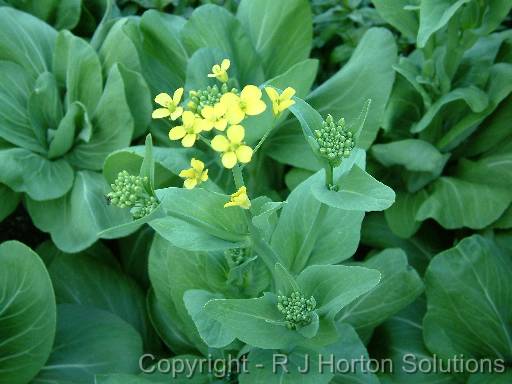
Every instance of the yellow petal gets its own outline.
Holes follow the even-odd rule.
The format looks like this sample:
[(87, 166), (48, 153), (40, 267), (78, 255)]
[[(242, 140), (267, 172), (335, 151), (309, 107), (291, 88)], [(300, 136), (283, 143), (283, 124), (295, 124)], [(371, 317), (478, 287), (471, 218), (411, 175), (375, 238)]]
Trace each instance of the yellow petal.
[(208, 180), (208, 169), (207, 169), (202, 173), (201, 177), (201, 181), (204, 182)]
[(198, 183), (196, 179), (194, 178), (189, 178), (184, 181), (184, 187), (187, 189), (193, 189), (197, 184)]
[(225, 168), (229, 169), (233, 168), (236, 165), (237, 161), (237, 157), (235, 153), (236, 152), (227, 152), (222, 155), (222, 163)]
[(164, 107), (167, 107), (172, 101), (172, 100), (171, 96), (166, 93), (160, 93), (155, 97), (154, 101), (158, 104)]
[(274, 88), (270, 87), (265, 87), (265, 90), (267, 94), (271, 101), (277, 100), (279, 99), (279, 95), (277, 91)]
[(172, 140), (178, 140), (182, 138), (186, 135), (186, 132), (183, 126), (177, 126), (173, 128), (172, 128), (169, 133), (169, 138)]
[(227, 119), (223, 119), (225, 118), (218, 120), (214, 125), (215, 128), (220, 131), (224, 131), (226, 129), (227, 125)]
[(185, 111), (182, 116), (183, 124), (186, 127), (193, 127), (194, 123), (196, 118), (193, 112), (189, 111)]
[(261, 100), (253, 100), (247, 103), (246, 109), (245, 112), (247, 115), (258, 115), (263, 112), (264, 112), (266, 108), (266, 104), (260, 99)]
[(238, 144), (242, 142), (244, 138), (245, 134), (245, 129), (240, 125), (233, 125), (228, 128), (227, 132), (227, 136), (232, 143)]
[(260, 89), (256, 86), (252, 85), (248, 85), (246, 86), (245, 86), (241, 93), (240, 97), (243, 101), (248, 102), (252, 100), (256, 100), (261, 98), (262, 94)]
[(220, 103), (225, 105), (228, 109), (233, 105), (239, 105), (240, 101), (240, 97), (235, 94), (231, 92), (229, 92), (221, 96)]
[(155, 110), (154, 110), (152, 114), (152, 118), (156, 119), (158, 118), (162, 118), (166, 117), (170, 115), (170, 111), (166, 108), (159, 108)]
[[(214, 115), (217, 119), (222, 117), (226, 114), (227, 110), (227, 105), (220, 102), (216, 104), (215, 105), (213, 108), (213, 113)], [(203, 109), (204, 111), (204, 108)]]
[(201, 109), (201, 114), (206, 120), (210, 120), (214, 121), (215, 120), (214, 107), (210, 106), (206, 106)]
[(236, 149), (236, 155), (238, 159), (239, 162), (244, 163), (248, 163), (250, 162), (252, 157), (253, 151), (249, 146), (243, 145)]
[(234, 202), (230, 201), (224, 204), (224, 208), (232, 207), (234, 206), (238, 206), (238, 204)]
[(231, 106), (226, 113), (227, 121), (228, 119), (229, 123), (235, 125), (240, 123), (245, 117), (245, 113), (237, 106)]
[(196, 140), (197, 136), (196, 134), (186, 134), (183, 138), (181, 142), (183, 146), (188, 148), (193, 146)]
[(295, 104), (295, 101), (290, 99), (291, 100), (286, 100), (281, 102), (279, 105), (279, 111), (283, 111), (285, 110), (294, 104)]
[(175, 121), (176, 120), (181, 116), (183, 112), (183, 108), (181, 107), (177, 107), (175, 111), (170, 114), (171, 120)]
[(179, 88), (174, 92), (173, 97), (173, 104), (177, 106), (180, 102), (183, 95), (184, 90), (183, 88)]
[(196, 119), (192, 128), (193, 132), (197, 134), (202, 132), (203, 131), (210, 131), (213, 127), (213, 123), (207, 120), (200, 118), (196, 118)]
[(221, 70), (221, 67), (217, 64), (215, 64), (212, 68), (212, 72), (217, 75)]
[(226, 137), (222, 135), (216, 135), (211, 142), (211, 145), (214, 150), (218, 152), (224, 152), (228, 150), (230, 144)]
[(280, 97), (282, 101), (283, 100), (290, 99), (295, 95), (296, 91), (291, 87), (287, 87), (283, 92)]
[(225, 71), (229, 69), (230, 65), (230, 60), (228, 59), (224, 59), (221, 64), (221, 69)]
[(192, 158), (191, 161), (191, 165), (193, 169), (199, 173), (200, 173), (204, 170), (204, 166), (205, 166), (203, 162), (194, 158)]
[(195, 172), (193, 168), (189, 168), (189, 169), (182, 170), (179, 174), (180, 177), (183, 178), (194, 178), (195, 176)]

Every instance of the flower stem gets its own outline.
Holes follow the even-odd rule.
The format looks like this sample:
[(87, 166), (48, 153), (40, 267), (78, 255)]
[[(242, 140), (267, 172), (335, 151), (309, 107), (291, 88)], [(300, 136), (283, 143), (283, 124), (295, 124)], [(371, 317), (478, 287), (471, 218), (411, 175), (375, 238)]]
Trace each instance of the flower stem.
[(238, 165), (234, 165), (236, 166), (232, 169), (235, 186), (238, 189), (245, 185), (243, 176), (242, 167)]
[(326, 175), (326, 185), (329, 190), (334, 190), (335, 188), (333, 172), (333, 168), (331, 164), (329, 163), (327, 163), (324, 167)]
[(212, 149), (213, 149), (211, 145), (211, 141), (206, 138), (200, 134), (198, 134), (198, 138)]

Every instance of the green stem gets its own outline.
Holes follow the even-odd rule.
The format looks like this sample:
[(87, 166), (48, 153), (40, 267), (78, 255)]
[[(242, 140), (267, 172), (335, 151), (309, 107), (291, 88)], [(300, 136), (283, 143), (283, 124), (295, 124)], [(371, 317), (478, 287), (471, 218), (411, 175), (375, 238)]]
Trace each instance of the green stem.
[(325, 168), (326, 178), (326, 185), (329, 190), (331, 190), (334, 186), (334, 177), (333, 173), (334, 173), (332, 165), (329, 163), (328, 163), (323, 167)]
[(236, 166), (232, 169), (235, 186), (238, 189), (245, 185), (243, 176), (242, 167), (238, 165), (234, 165)]
[(253, 151), (253, 155), (256, 154), (256, 153), (264, 142), (268, 137), (272, 131), (273, 129), (273, 124), (265, 133), (264, 135), (260, 140), (256, 146)]
[(211, 141), (206, 138), (200, 134), (198, 134), (198, 138), (203, 142), (208, 145), (211, 149), (213, 149), (211, 145)]

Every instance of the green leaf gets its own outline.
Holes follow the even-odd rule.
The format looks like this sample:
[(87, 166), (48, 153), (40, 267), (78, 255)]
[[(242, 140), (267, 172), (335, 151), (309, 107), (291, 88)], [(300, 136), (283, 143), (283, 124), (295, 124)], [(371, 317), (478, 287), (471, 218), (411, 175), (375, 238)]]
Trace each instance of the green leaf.
[(371, 0), (380, 16), (388, 23), (394, 27), (410, 41), (414, 41), (416, 38), (419, 26), (418, 20), (414, 11), (405, 8), (410, 4), (410, 0)]
[(131, 221), (129, 212), (112, 206), (107, 205), (104, 195), (107, 191), (107, 185), (100, 174), (87, 171), (80, 171), (76, 173), (75, 181), (71, 190), (61, 198), (39, 202), (32, 199), (27, 199), (27, 209), (36, 227), (51, 234), (52, 239), (61, 250), (72, 253), (85, 249), (96, 241), (100, 232), (108, 228)]
[(142, 72), (141, 60), (136, 46), (130, 37), (130, 33), (127, 29), (137, 27), (132, 24), (136, 22), (127, 18), (121, 18), (113, 24), (102, 42), (101, 46), (98, 53), (101, 60), (103, 69), (108, 72), (116, 63), (120, 63), (128, 69), (133, 71)]
[[(281, 384), (301, 383), (304, 384), (325, 384), (329, 383), (333, 376), (327, 369), (322, 373), (318, 364), (320, 355), (318, 351), (297, 349), (290, 353), (286, 353), (279, 351), (256, 349), (251, 350), (248, 356), (247, 372), (243, 372), (239, 377), (240, 384), (253, 384), (258, 383)], [(307, 374), (302, 370), (309, 367)], [(284, 367), (278, 363), (283, 362)]]
[(289, 0), (285, 2), (278, 2), (271, 0), (261, 0), (257, 3), (249, 0), (242, 0), (238, 8), (237, 17), (246, 29), (254, 47), (264, 63), (265, 74), (267, 78), (273, 77), (286, 71), (293, 65), (308, 58), (312, 46), (313, 34), (312, 26), (313, 24), (312, 15), (309, 2), (305, 0)]
[(316, 183), (312, 188), (314, 196), (321, 202), (331, 207), (347, 210), (364, 211), (377, 211), (384, 210), (390, 207), (395, 200), (395, 194), (392, 189), (377, 180), (356, 165), (335, 180), (335, 182), (339, 189), (336, 191), (329, 190), (323, 183)]
[(425, 172), (435, 172), (444, 166), (449, 155), (443, 154), (429, 142), (417, 139), (405, 139), (383, 144), (376, 144), (372, 146), (371, 151), (373, 156), (382, 164), (387, 167), (395, 165), (399, 165), (405, 167), (408, 171)]
[(474, 229), (480, 229), (485, 227), (499, 218), (504, 212), (512, 201), (512, 196), (508, 190), (502, 187), (469, 181), (451, 177), (441, 177), (434, 183), (432, 192), (429, 197), (425, 200), (419, 209), (415, 219), (421, 221), (432, 218), (439, 222), (444, 228), (451, 229), (466, 227)]
[(56, 321), (56, 313), (55, 300), (51, 282), (43, 262), (31, 249), (21, 243), (14, 241), (10, 241), (0, 244), (0, 310), (0, 326), (2, 330), (0, 338), (0, 384), (23, 384), (29, 382), (44, 365), (50, 353), (55, 333)]
[(420, 22), (417, 40), (417, 44), (419, 48), (424, 48), (431, 36), (446, 25), (455, 14), (462, 6), (471, 0), (458, 0), (454, 2), (449, 0), (430, 0), (432, 1), (421, 2), (420, 9)]
[(53, 350), (46, 364), (32, 383), (37, 384), (43, 384), (48, 382), (93, 384), (95, 374), (116, 372), (121, 373), (138, 373), (138, 360), (142, 354), (142, 345), (139, 334), (128, 324), (113, 314), (92, 307), (72, 304), (60, 304), (57, 309), (58, 315), (57, 330)]
[(302, 288), (306, 297), (313, 296), (317, 302), (317, 311), (320, 316), (324, 315), (332, 319), (340, 310), (360, 296), (374, 288), (380, 282), (381, 274), (377, 270), (360, 267), (337, 265), (314, 265), (308, 267), (298, 275), (297, 282)]
[(20, 200), (20, 195), (12, 190), (4, 184), (0, 184), (0, 222), (4, 220), (8, 216), (16, 209)]
[(123, 76), (120, 69), (115, 65), (111, 70), (108, 77), (104, 92), (98, 102), (98, 107), (92, 116), (93, 134), (89, 142), (78, 142), (67, 156), (67, 160), (78, 168), (96, 170), (102, 169), (106, 156), (113, 151), (126, 147), (130, 144), (134, 127), (134, 122), (131, 116), (130, 110), (125, 97), (124, 82)]
[(509, 278), (512, 272), (512, 263), (509, 253), (499, 248), (490, 240), (476, 235), (465, 239), (456, 246), (441, 253), (433, 259), (426, 274), (426, 290), (428, 302), (428, 310), (424, 319), (425, 341), (429, 349), (443, 358), (448, 358), (456, 354), (462, 354), (467, 358), (495, 357), (510, 361), (512, 357), (512, 310), (510, 306), (512, 290)]
[(38, 201), (42, 201), (61, 197), (69, 191), (73, 184), (74, 177), (72, 168), (67, 162), (62, 159), (51, 161), (35, 153), (23, 148), (11, 148), (7, 149), (0, 149), (0, 162), (3, 168), (0, 174), (0, 181), (8, 186), (15, 191), (27, 193), (30, 198)]
[(64, 155), (71, 149), (79, 132), (91, 132), (92, 129), (87, 112), (83, 104), (77, 101), (70, 104), (65, 115), (59, 124), (56, 130), (53, 134), (53, 138), (50, 142), (48, 153), (48, 159), (54, 159)]
[(239, 81), (241, 85), (250, 84), (258, 84), (262, 83), (264, 78), (263, 71), (259, 58), (253, 47), (251, 42), (242, 27), (239, 21), (233, 15), (223, 8), (212, 4), (208, 4), (196, 8), (180, 33), (185, 46), (190, 54), (203, 47), (217, 48), (225, 52), (233, 59), (233, 63), (238, 69)]
[(147, 177), (149, 181), (149, 186), (151, 191), (154, 192), (155, 184), (155, 161), (153, 155), (153, 145), (152, 138), (151, 134), (147, 134), (145, 142), (145, 148), (144, 159), (141, 166), (139, 175), (142, 177)]
[(77, 304), (90, 306), (110, 312), (118, 316), (137, 330), (143, 338), (145, 350), (153, 350), (158, 345), (156, 336), (149, 321), (146, 311), (146, 299), (144, 293), (138, 285), (118, 268), (113, 268), (98, 258), (94, 258), (84, 253), (74, 254), (67, 254), (61, 253), (54, 258), (49, 266), (49, 272), (54, 286), (56, 298), (59, 304)]
[(204, 307), (205, 313), (210, 317), (220, 322), (240, 340), (255, 347), (269, 349), (283, 348), (298, 343), (303, 337), (298, 332), (288, 329), (285, 325), (282, 314), (277, 310), (277, 299), (273, 296), (268, 294), (263, 297), (250, 299), (218, 299), (209, 301)]
[(204, 290), (189, 290), (184, 293), (183, 299), (188, 312), (202, 338), (209, 347), (216, 348), (221, 348), (226, 346), (234, 341), (235, 336), (219, 322), (208, 317), (203, 307), (211, 300), (224, 298), (219, 294), (214, 294)]
[(2, 38), (0, 42), (0, 60), (4, 60), (11, 61), (23, 67), (31, 77), (35, 78), (40, 74), (44, 72), (51, 72), (53, 49), (57, 33), (54, 29), (42, 21), (31, 15), (21, 12), (9, 7), (2, 7), (0, 10), (0, 34)]
[(224, 204), (229, 201), (229, 196), (205, 190), (201, 188), (197, 188), (190, 190), (172, 187), (169, 188), (157, 190), (157, 195), (167, 213), (174, 217), (197, 227), (207, 233), (224, 240), (236, 242), (245, 240), (247, 235), (247, 219), (242, 209), (236, 208), (224, 208)]
[(512, 371), (509, 369), (502, 373), (480, 373), (472, 374), (466, 384), (505, 384), (509, 383), (512, 379)]
[(146, 379), (142, 377), (137, 375), (117, 374), (109, 374), (107, 375), (96, 375), (94, 384), (144, 384), (159, 383), (164, 384), (167, 382), (163, 380), (161, 381), (157, 381), (150, 379)]
[(382, 122), (382, 118), (391, 90), (395, 76), (393, 65), (396, 61), (397, 55), (397, 49), (391, 33), (387, 29), (373, 28), (367, 31), (361, 39), (350, 60), (332, 77), (313, 91), (309, 96), (306, 101), (322, 115), (332, 114), (337, 120), (343, 116), (348, 123), (357, 120), (366, 101), (371, 99), (371, 107), (364, 128), (356, 145), (361, 148), (367, 149), (375, 138)]
[(66, 87), (66, 104), (69, 105), (75, 101), (79, 101), (85, 106), (88, 113), (92, 115), (99, 103), (102, 92), (103, 80), (100, 60), (93, 48), (87, 42), (80, 38), (74, 36), (68, 31), (61, 31), (57, 36), (55, 50), (53, 59), (54, 73), (58, 83)]
[(342, 322), (346, 322), (352, 325), (357, 331), (368, 332), (393, 315), (413, 302), (423, 292), (423, 284), (421, 279), (415, 270), (408, 265), (407, 255), (400, 249), (388, 249), (381, 252), (362, 263), (361, 266), (380, 271), (382, 278), (380, 284), (373, 289), (342, 309), (336, 320)]
[(393, 233), (402, 238), (409, 238), (414, 235), (421, 226), (421, 222), (416, 219), (417, 212), (423, 203), (428, 197), (428, 193), (424, 190), (421, 190), (415, 193), (411, 193), (397, 192), (396, 200), (394, 204), (384, 212), (386, 220)]

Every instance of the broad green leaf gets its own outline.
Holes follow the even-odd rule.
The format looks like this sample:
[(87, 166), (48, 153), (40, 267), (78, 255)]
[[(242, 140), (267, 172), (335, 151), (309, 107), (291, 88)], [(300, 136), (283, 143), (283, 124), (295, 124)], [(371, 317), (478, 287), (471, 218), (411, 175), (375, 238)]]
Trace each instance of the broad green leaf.
[(31, 14), (53, 25), (57, 29), (73, 29), (78, 23), (80, 19), (81, 9), (81, 0), (32, 0), (28, 1), (22, 0), (5, 0), (4, 2), (13, 6), (18, 9)]
[(23, 67), (29, 75), (35, 78), (41, 73), (46, 72), (51, 72), (53, 49), (57, 33), (54, 29), (47, 24), (33, 16), (9, 7), (0, 7), (0, 34), (2, 38), (0, 42), (0, 60), (4, 60), (11, 61)]
[(209, 301), (204, 307), (205, 314), (221, 323), (240, 340), (255, 347), (267, 349), (272, 349), (283, 348), (300, 342), (303, 338), (298, 332), (288, 329), (285, 325), (283, 315), (277, 310), (277, 299), (273, 296), (268, 294), (262, 297), (250, 299), (218, 299)]
[(0, 384), (24, 384), (30, 381), (44, 365), (51, 351), (56, 327), (56, 311), (55, 300), (51, 282), (43, 262), (31, 249), (21, 243), (14, 241), (10, 241), (0, 244), (0, 330)]
[(324, 315), (330, 318), (334, 318), (339, 311), (347, 305), (376, 286), (381, 279), (381, 275), (379, 271), (362, 267), (337, 265), (314, 265), (308, 267), (299, 274), (297, 281), (304, 291), (306, 297), (313, 296), (317, 302), (317, 311), (320, 316)]
[(113, 239), (127, 236), (133, 233), (139, 229), (144, 225), (164, 217), (165, 214), (160, 204), (159, 206), (146, 216), (134, 220), (131, 215), (127, 216), (123, 223), (118, 223), (114, 226), (100, 231), (97, 235), (101, 238), (106, 239)]
[(372, 146), (371, 151), (373, 156), (382, 164), (387, 167), (395, 165), (399, 165), (405, 167), (408, 171), (427, 172), (436, 172), (439, 168), (443, 168), (448, 156), (443, 154), (435, 147), (426, 141), (415, 139), (403, 139), (405, 140), (394, 141), (384, 144), (376, 144)]
[(219, 322), (208, 317), (204, 311), (204, 307), (210, 300), (223, 298), (221, 294), (216, 294), (203, 290), (189, 290), (184, 293), (183, 299), (188, 312), (202, 338), (209, 347), (216, 348), (221, 348), (226, 346), (234, 341), (235, 337), (232, 333)]
[(145, 226), (136, 232), (119, 242), (119, 253), (120, 261), (124, 271), (129, 275), (135, 279), (144, 290), (146, 290), (150, 287), (148, 272), (148, 262), (149, 252), (154, 235), (154, 231), (149, 226)]
[(512, 371), (509, 369), (504, 372), (505, 373), (501, 372), (502, 368), (504, 369), (504, 365), (496, 368), (499, 372), (491, 374), (481, 373), (472, 374), (466, 384), (506, 384), (511, 382), (512, 378)]
[[(311, 188), (318, 183), (322, 184), (324, 176), (322, 170), (302, 183), (291, 193), (282, 209), (279, 220), (273, 235), (271, 243), (281, 259), (282, 263), (295, 273), (299, 273), (306, 265), (321, 264), (334, 264), (350, 258), (358, 247), (360, 227), (365, 212), (349, 211), (323, 205), (316, 199)], [(348, 170), (352, 161), (361, 161), (363, 155), (359, 152), (342, 164), (341, 168)]]
[(147, 379), (137, 375), (117, 374), (109, 374), (107, 375), (96, 375), (95, 378), (94, 384), (144, 384), (159, 383), (164, 384), (167, 382), (163, 380), (161, 381), (156, 381), (151, 379)]
[(384, 210), (390, 207), (395, 200), (395, 194), (393, 190), (384, 184), (375, 179), (356, 165), (347, 172), (343, 174), (338, 178), (335, 178), (335, 182), (339, 189), (336, 191), (329, 190), (324, 184), (317, 183), (311, 187), (315, 198), (324, 204), (336, 208), (353, 211), (377, 211)]
[[(302, 349), (296, 349), (290, 353), (286, 353), (274, 350), (252, 349), (248, 356), (247, 372), (243, 372), (239, 377), (240, 384), (254, 384), (258, 383), (279, 384), (293, 384), (297, 383), (306, 384), (328, 384), (334, 375), (327, 368), (323, 373), (319, 365), (319, 361), (321, 354), (317, 351)], [(309, 367), (308, 372), (303, 371)], [(283, 363), (283, 367), (278, 363)]]
[(108, 72), (116, 63), (120, 63), (130, 70), (140, 72), (142, 67), (137, 49), (134, 43), (131, 39), (126, 29), (133, 27), (136, 27), (131, 23), (135, 23), (135, 21), (125, 18), (121, 18), (111, 27), (102, 43), (98, 53), (102, 63), (103, 70)]
[(242, 209), (236, 208), (224, 208), (224, 204), (229, 201), (229, 196), (224, 195), (199, 188), (188, 190), (181, 188), (170, 187), (169, 188), (157, 190), (157, 195), (165, 211), (172, 216), (195, 226), (212, 235), (228, 241), (243, 241), (247, 235), (247, 219)]
[(130, 215), (126, 210), (107, 205), (104, 195), (108, 190), (107, 185), (100, 174), (87, 171), (78, 171), (76, 175), (74, 184), (70, 191), (61, 198), (39, 202), (32, 199), (27, 199), (27, 209), (36, 227), (51, 234), (52, 239), (59, 248), (67, 252), (77, 252), (86, 248), (96, 241), (100, 232), (106, 229), (129, 221)]
[(72, 147), (79, 132), (88, 132), (92, 131), (90, 120), (83, 104), (77, 101), (70, 104), (65, 115), (60, 122), (53, 133), (53, 137), (50, 143), (48, 153), (48, 159), (54, 159), (60, 157), (67, 153)]
[(397, 192), (395, 203), (384, 212), (386, 220), (393, 233), (402, 238), (409, 238), (415, 234), (421, 225), (421, 222), (416, 220), (416, 216), (419, 209), (428, 196), (428, 194), (425, 190), (421, 190), (415, 193), (411, 193)]
[(92, 116), (91, 120), (93, 128), (93, 134), (89, 142), (79, 142), (74, 146), (73, 151), (68, 154), (66, 158), (70, 163), (79, 168), (84, 169), (98, 170), (102, 168), (105, 159), (108, 154), (114, 151), (129, 146), (134, 129), (134, 122), (130, 112), (129, 106), (125, 97), (124, 80), (119, 66), (114, 66), (110, 72), (102, 95), (98, 102), (98, 107)]
[(336, 320), (342, 322), (346, 322), (352, 325), (356, 330), (364, 332), (374, 328), (385, 320), (410, 304), (423, 292), (423, 284), (421, 279), (415, 270), (408, 265), (407, 255), (400, 249), (388, 249), (381, 252), (360, 264), (368, 268), (378, 270), (381, 274), (382, 278), (380, 284), (373, 289), (342, 309)]
[(345, 65), (332, 77), (313, 91), (306, 100), (313, 107), (319, 111), (322, 116), (330, 113), (337, 119), (343, 116), (348, 123), (357, 120), (367, 100), (371, 100), (371, 107), (363, 130), (356, 145), (366, 150), (374, 140), (381, 124), (386, 104), (390, 95), (395, 76), (393, 65), (396, 61), (397, 55), (397, 49), (391, 33), (387, 29), (373, 28), (367, 31), (360, 41), (349, 62)]
[(502, 187), (468, 181), (452, 177), (440, 177), (433, 185), (433, 190), (428, 198), (423, 202), (416, 215), (416, 220), (422, 221), (427, 219), (432, 218), (439, 222), (444, 228), (451, 229), (466, 227), (476, 229), (480, 229), (485, 227), (499, 218), (504, 212), (512, 201), (512, 196), (508, 190)]
[(414, 11), (406, 8), (412, 2), (409, 0), (372, 0), (372, 2), (380, 16), (387, 22), (398, 30), (409, 40), (414, 41), (416, 38), (419, 26), (418, 19)]
[(508, 229), (512, 228), (512, 206), (509, 206), (505, 212), (493, 225), (494, 228), (503, 229)]
[(49, 272), (54, 286), (56, 298), (59, 304), (77, 304), (90, 306), (113, 313), (135, 328), (142, 336), (145, 349), (151, 351), (158, 345), (156, 337), (146, 313), (146, 299), (143, 292), (136, 282), (126, 275), (118, 268), (114, 268), (98, 259), (82, 253), (76, 254), (66, 254), (62, 253), (55, 257), (49, 266)]
[(57, 330), (53, 350), (49, 359), (32, 383), (37, 384), (44, 384), (49, 382), (94, 384), (94, 374), (109, 373), (138, 373), (138, 360), (142, 354), (142, 343), (139, 335), (129, 324), (112, 314), (92, 307), (72, 304), (62, 304), (57, 307)]
[(249, 0), (242, 0), (238, 9), (237, 16), (248, 33), (252, 43), (264, 64), (265, 76), (269, 78), (283, 73), (293, 65), (308, 58), (312, 45), (313, 35), (312, 24), (312, 15), (309, 2), (305, 0), (290, 0), (282, 2), (278, 2), (271, 0), (261, 0), (257, 2)]
[(4, 184), (0, 184), (0, 222), (12, 213), (17, 207), (21, 196), (17, 193), (12, 190)]
[(102, 93), (103, 81), (100, 59), (92, 47), (84, 40), (71, 34), (69, 31), (61, 31), (57, 37), (53, 60), (53, 65), (57, 81), (66, 88), (66, 104), (69, 105), (75, 101), (79, 101), (85, 106), (88, 113), (92, 115), (100, 101), (100, 97)]
[(40, 201), (58, 198), (67, 193), (73, 185), (74, 176), (72, 167), (67, 162), (62, 159), (51, 161), (35, 153), (23, 148), (12, 148), (8, 149), (0, 149), (0, 162), (2, 165), (2, 171), (0, 174), (0, 181), (8, 186), (16, 192), (24, 192), (32, 199)]
[(425, 341), (429, 349), (443, 358), (448, 358), (456, 354), (462, 354), (467, 358), (478, 358), (489, 357), (500, 358), (510, 362), (512, 358), (512, 333), (511, 322), (512, 318), (510, 276), (512, 272), (512, 261), (509, 253), (497, 247), (493, 241), (476, 235), (464, 239), (454, 247), (439, 254), (433, 259), (426, 273), (426, 288), (428, 308), (424, 321), (424, 329)]
[(259, 58), (253, 47), (251, 42), (236, 17), (223, 8), (212, 4), (208, 4), (196, 8), (181, 31), (181, 36), (185, 46), (190, 54), (203, 47), (217, 48), (225, 52), (232, 58), (238, 69), (239, 81), (242, 86), (248, 84), (258, 84), (262, 83), (264, 78), (263, 71)]
[(446, 25), (455, 14), (464, 4), (469, 2), (471, 0), (459, 0), (455, 1), (445, 0), (431, 0), (427, 1), (421, 2), (420, 9), (420, 14), (419, 18), (420, 22), (417, 40), (417, 44), (419, 48), (424, 48), (431, 36)]
[(33, 91), (35, 82), (21, 66), (12, 62), (0, 61), (0, 137), (8, 142), (20, 147), (42, 154), (46, 154), (46, 147), (45, 142), (41, 142), (30, 122), (28, 111), (28, 102), (30, 95)]

